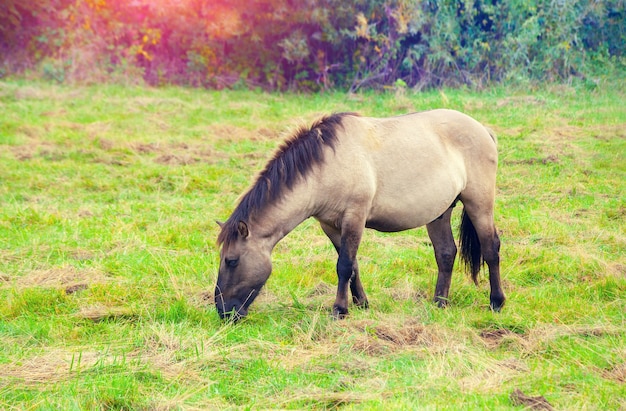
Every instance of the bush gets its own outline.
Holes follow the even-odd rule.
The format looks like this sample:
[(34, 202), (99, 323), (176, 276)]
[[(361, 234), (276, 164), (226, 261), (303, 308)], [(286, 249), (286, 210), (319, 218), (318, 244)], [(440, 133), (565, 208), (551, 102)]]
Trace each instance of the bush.
[(470, 85), (475, 86), (514, 79), (560, 81), (623, 70), (626, 57), (626, 8), (623, 0), (574, 0), (568, 1), (528, 0), (383, 0), (307, 0), (296, 2), (289, 0), (173, 0), (121, 2), (110, 0), (6, 0), (0, 15), (1, 72), (14, 73), (38, 67), (43, 75), (56, 81), (133, 81), (137, 78), (155, 85), (172, 83), (217, 88), (243, 85), (273, 89), (315, 90), (333, 88), (357, 89), (391, 86), (399, 79), (410, 87)]

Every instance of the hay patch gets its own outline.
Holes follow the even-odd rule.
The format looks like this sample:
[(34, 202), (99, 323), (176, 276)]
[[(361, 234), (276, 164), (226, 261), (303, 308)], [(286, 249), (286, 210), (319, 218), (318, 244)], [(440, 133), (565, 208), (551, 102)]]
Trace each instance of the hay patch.
[(524, 393), (520, 389), (516, 389), (510, 394), (510, 399), (513, 405), (518, 406), (522, 406), (526, 409), (535, 410), (545, 410), (550, 411), (554, 409), (548, 401), (542, 396), (531, 396)]
[(523, 343), (525, 337), (513, 331), (503, 328), (499, 328), (497, 329), (485, 329), (480, 332), (479, 335), (482, 341), (486, 347), (490, 349), (494, 349), (511, 342)]
[[(176, 166), (182, 166), (191, 165), (197, 163), (206, 163), (213, 164), (229, 158), (226, 154), (215, 150), (207, 144), (174, 143), (162, 144), (153, 143), (134, 142), (127, 146), (138, 155), (152, 156), (155, 163), (163, 165)], [(108, 150), (114, 150), (113, 146)], [(108, 145), (112, 144), (109, 141)]]
[(518, 107), (537, 106), (543, 106), (547, 103), (542, 99), (535, 96), (513, 96), (501, 99), (496, 102), (496, 107), (500, 108), (508, 106)]
[(71, 266), (63, 266), (57, 268), (34, 270), (18, 278), (10, 279), (7, 283), (11, 283), (19, 289), (35, 287), (49, 288), (70, 290), (69, 294), (84, 289), (96, 284), (103, 284), (108, 282), (112, 279), (104, 272), (93, 268), (78, 268)]
[(7, 380), (28, 385), (33, 385), (46, 383), (51, 384), (59, 382), (70, 378), (74, 372), (84, 369), (90, 368), (97, 364), (101, 359), (101, 355), (95, 351), (75, 352), (56, 348), (50, 350), (45, 353), (23, 360), (15, 361), (0, 367), (0, 380)]
[(429, 349), (436, 347), (442, 347), (444, 344), (444, 339), (440, 333), (436, 331), (431, 327), (424, 326), (416, 321), (407, 321), (406, 323), (390, 322), (381, 323), (371, 320), (363, 320), (350, 323), (348, 332), (352, 332), (353, 336), (352, 350), (372, 356), (376, 356), (404, 350)]
[(498, 392), (504, 384), (517, 378), (521, 374), (529, 372), (529, 367), (518, 359), (510, 359), (499, 361), (494, 361), (491, 359), (473, 357), (471, 363), (475, 366), (484, 368), (483, 372), (472, 370), (467, 370), (469, 375), (460, 379), (458, 384), (467, 392), (481, 392), (485, 393)]
[(95, 305), (84, 307), (75, 315), (79, 318), (90, 320), (96, 323), (107, 320), (116, 320), (125, 319), (130, 320), (134, 319), (138, 316), (131, 308), (122, 306), (108, 306), (101, 304), (95, 304)]
[(335, 292), (335, 287), (332, 285), (322, 281), (321, 281), (315, 285), (308, 293), (307, 296), (310, 297), (326, 296), (333, 295)]
[(227, 124), (213, 124), (208, 127), (208, 133), (211, 140), (218, 141), (236, 142), (243, 141), (249, 141), (256, 142), (272, 140), (276, 139), (277, 133), (270, 129), (263, 127), (255, 129), (250, 129)]
[(626, 384), (626, 363), (621, 363), (601, 372), (601, 375), (605, 378), (619, 383)]

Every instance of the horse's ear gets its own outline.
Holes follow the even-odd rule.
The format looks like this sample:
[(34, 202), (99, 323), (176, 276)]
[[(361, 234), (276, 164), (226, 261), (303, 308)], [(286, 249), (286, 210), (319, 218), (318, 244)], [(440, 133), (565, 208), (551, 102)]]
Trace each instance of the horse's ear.
[(247, 224), (243, 221), (239, 221), (238, 224), (238, 232), (242, 239), (243, 238), (244, 239), (248, 237), (249, 235), (249, 230)]
[(224, 224), (225, 223), (218, 220), (215, 220), (215, 222), (220, 226), (218, 227), (223, 228)]

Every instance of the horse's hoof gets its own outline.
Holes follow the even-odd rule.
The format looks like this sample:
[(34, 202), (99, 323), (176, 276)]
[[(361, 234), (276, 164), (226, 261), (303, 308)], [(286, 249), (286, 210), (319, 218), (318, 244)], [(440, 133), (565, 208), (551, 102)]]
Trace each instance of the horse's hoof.
[(348, 309), (336, 306), (334, 308), (333, 306), (332, 317), (336, 320), (340, 320), (345, 319), (348, 315)]
[(353, 298), (353, 302), (357, 308), (364, 309), (368, 309), (369, 307), (369, 303), (367, 299), (368, 298), (358, 299), (354, 297)]
[(492, 298), (490, 302), (490, 309), (494, 312), (500, 312), (502, 308), (505, 304), (505, 300), (507, 300), (503, 297), (499, 297), (501, 298)]
[(437, 297), (434, 298), (434, 302), (436, 303), (439, 308), (445, 308), (448, 306), (448, 302), (449, 303), (447, 298), (437, 296)]

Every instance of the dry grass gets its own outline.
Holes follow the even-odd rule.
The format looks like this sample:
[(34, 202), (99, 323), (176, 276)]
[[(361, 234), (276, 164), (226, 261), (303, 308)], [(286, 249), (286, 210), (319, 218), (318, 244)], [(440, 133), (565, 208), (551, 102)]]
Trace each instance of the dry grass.
[[(599, 93), (577, 94), (570, 89), (483, 95), (448, 90), (414, 95), (410, 90), (387, 95), (328, 96), (266, 95), (260, 93), (58, 86), (0, 83), (0, 106), (8, 115), (0, 125), (0, 175), (7, 176), (0, 188), (0, 293), (5, 303), (0, 308), (0, 408), (101, 409), (517, 409), (534, 407), (541, 397), (555, 409), (618, 409), (626, 407), (624, 299), (626, 275), (622, 151), (626, 127), (626, 113), (613, 103)], [(328, 314), (335, 295), (335, 251), (314, 221), (307, 221), (276, 246), (273, 256), (274, 273), (244, 322), (224, 325), (214, 313), (213, 289), (217, 267), (216, 219), (225, 219), (239, 197), (283, 137), (322, 112), (359, 111), (366, 115), (389, 115), (436, 106), (463, 108), (497, 131), (501, 156), (496, 219), (501, 233), (504, 284), (510, 300), (501, 314), (489, 312), (486, 277), (476, 289), (457, 268), (453, 279), (450, 308), (439, 310), (431, 302), (437, 268), (425, 230), (392, 235), (367, 232), (360, 249), (360, 267), (371, 305), (369, 310), (352, 309), (346, 321), (332, 321)]]
[(62, 381), (70, 379), (82, 370), (89, 369), (100, 363), (103, 359), (100, 353), (92, 351), (84, 351), (76, 352), (58, 348), (54, 349), (48, 349), (44, 354), (34, 355), (27, 359), (18, 361), (4, 365), (0, 370), (0, 380), (4, 380), (5, 384), (20, 384), (36, 386), (43, 384), (48, 385), (53, 385)]
[[(15, 278), (7, 278), (4, 287), (14, 287), (18, 289), (35, 287), (48, 288), (63, 289), (72, 293), (89, 287), (98, 284), (105, 284), (111, 280), (110, 276), (100, 270), (93, 268), (87, 268), (79, 269), (75, 267), (67, 265), (67, 266), (55, 268), (34, 270)], [(79, 258), (86, 255), (84, 251), (80, 251), (74, 256)]]

